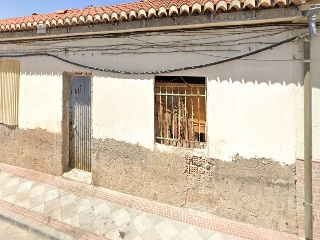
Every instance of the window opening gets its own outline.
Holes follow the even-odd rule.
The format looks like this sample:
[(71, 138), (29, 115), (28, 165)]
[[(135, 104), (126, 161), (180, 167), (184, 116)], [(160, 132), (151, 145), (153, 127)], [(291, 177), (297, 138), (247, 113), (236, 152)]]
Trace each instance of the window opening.
[(205, 77), (163, 76), (155, 76), (155, 133), (156, 142), (167, 145), (190, 148), (204, 148), (206, 140), (206, 94)]

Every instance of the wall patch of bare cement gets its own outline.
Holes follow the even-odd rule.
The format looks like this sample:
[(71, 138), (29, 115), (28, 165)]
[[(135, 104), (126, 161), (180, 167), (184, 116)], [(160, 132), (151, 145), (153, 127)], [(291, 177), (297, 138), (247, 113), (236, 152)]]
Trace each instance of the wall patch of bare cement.
[(258, 225), (268, 228), (295, 234), (297, 233), (296, 191), (295, 183), (295, 165), (283, 166), (273, 161), (266, 159), (246, 159), (236, 156), (232, 162), (224, 162), (219, 160), (194, 157), (187, 153), (182, 155), (180, 150), (169, 152), (152, 151), (137, 145), (106, 139), (106, 140), (93, 140), (93, 160), (92, 165), (93, 181), (95, 185), (108, 188), (149, 199), (176, 206), (195, 209), (231, 219)]
[(0, 162), (1, 162), (45, 173), (55, 175), (62, 175), (63, 171), (62, 170), (62, 138), (60, 134), (53, 134), (41, 129), (27, 130), (23, 130), (18, 128), (14, 128), (0, 124)]

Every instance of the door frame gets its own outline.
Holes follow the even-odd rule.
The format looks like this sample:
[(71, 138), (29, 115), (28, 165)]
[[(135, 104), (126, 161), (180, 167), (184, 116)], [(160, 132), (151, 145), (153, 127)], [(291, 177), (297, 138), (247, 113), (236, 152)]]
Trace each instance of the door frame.
[[(92, 84), (93, 86), (92, 78), (92, 72), (63, 72), (62, 83), (62, 127), (61, 125), (62, 133), (62, 164), (63, 172), (68, 172), (71, 168), (69, 162), (70, 162), (69, 155), (70, 147), (69, 149), (70, 133), (69, 125), (70, 119), (69, 115), (70, 101), (70, 92), (71, 78), (75, 76), (87, 76), (91, 78), (90, 81), (91, 86), (90, 103), (92, 108)], [(91, 115), (91, 127), (92, 125), (92, 113)], [(91, 128), (91, 137), (92, 135), (92, 126)], [(91, 148), (92, 150), (92, 145)]]

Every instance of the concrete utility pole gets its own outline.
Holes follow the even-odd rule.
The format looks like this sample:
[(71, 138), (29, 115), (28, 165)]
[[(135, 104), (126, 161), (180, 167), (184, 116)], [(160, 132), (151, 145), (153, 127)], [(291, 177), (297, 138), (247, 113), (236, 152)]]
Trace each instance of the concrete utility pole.
[(308, 18), (309, 29), (310, 39), (305, 38), (304, 45), (304, 186), (305, 198), (304, 202), (305, 210), (305, 217), (304, 221), (305, 231), (305, 239), (309, 240), (313, 240), (313, 223), (312, 190), (312, 88), (310, 74), (310, 66), (311, 46), (311, 42), (314, 37), (316, 37), (316, 16), (320, 11), (320, 6), (318, 5), (306, 10), (302, 11), (302, 14)]

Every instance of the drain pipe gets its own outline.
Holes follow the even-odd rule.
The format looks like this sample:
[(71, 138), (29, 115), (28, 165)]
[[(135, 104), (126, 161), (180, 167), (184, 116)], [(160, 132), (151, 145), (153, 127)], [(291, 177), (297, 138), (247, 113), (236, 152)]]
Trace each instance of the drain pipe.
[(313, 240), (313, 217), (312, 194), (312, 90), (310, 74), (310, 69), (311, 41), (316, 35), (316, 16), (320, 11), (320, 5), (309, 8), (310, 9), (302, 11), (302, 14), (308, 18), (310, 40), (305, 37), (304, 46), (304, 187), (305, 197), (304, 201), (305, 213), (304, 219), (305, 237), (306, 240)]

